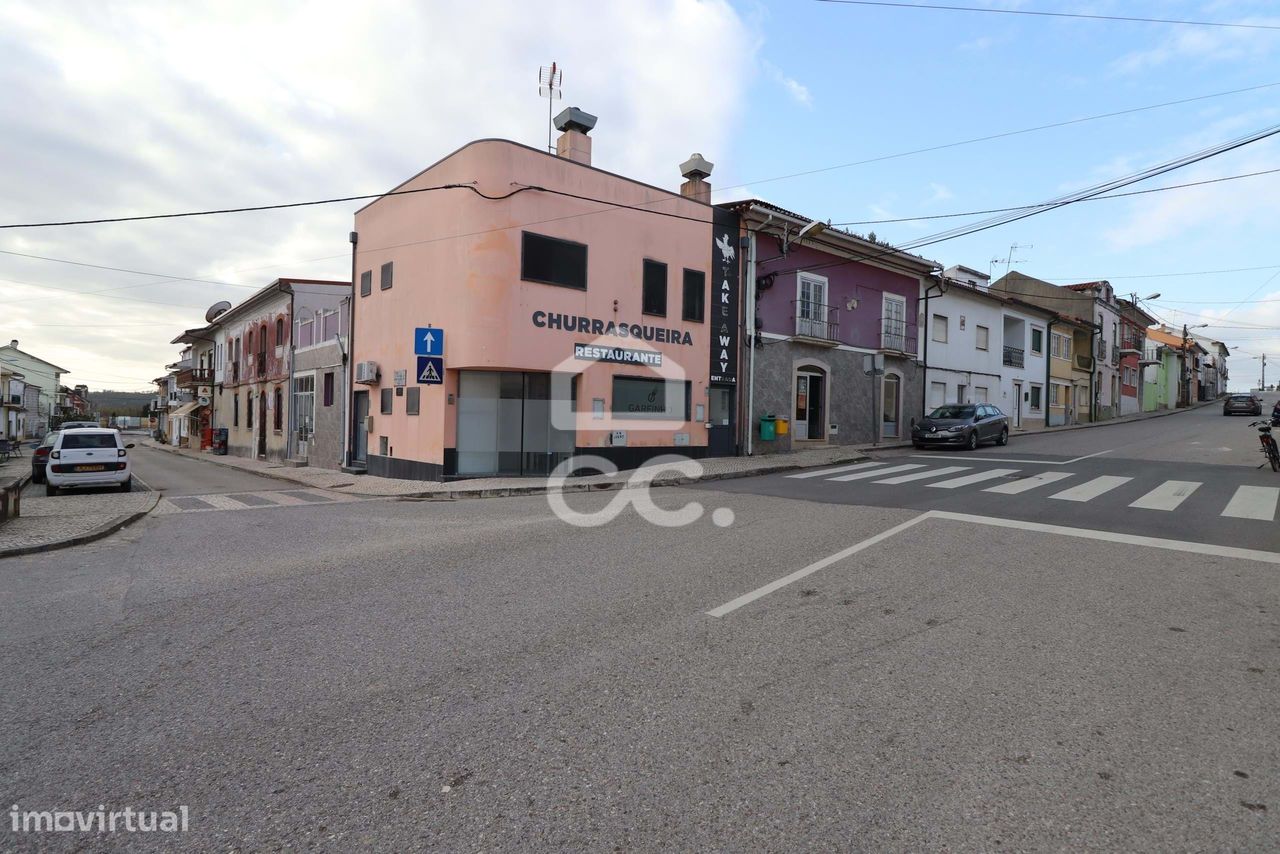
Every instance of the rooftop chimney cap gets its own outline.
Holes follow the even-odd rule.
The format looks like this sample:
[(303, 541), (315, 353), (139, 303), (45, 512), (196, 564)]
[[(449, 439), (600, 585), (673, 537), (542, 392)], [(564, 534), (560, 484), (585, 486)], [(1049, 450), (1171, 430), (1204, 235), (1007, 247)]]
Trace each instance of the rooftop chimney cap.
[(9, 346), (17, 350), (19, 343), (18, 339), (11, 339)]
[(689, 180), (702, 179), (709, 177), (715, 165), (708, 161), (699, 153), (693, 153), (691, 157), (680, 166), (682, 176)]
[(587, 134), (594, 128), (598, 118), (576, 107), (568, 107), (554, 118), (554, 127), (561, 132), (576, 131)]

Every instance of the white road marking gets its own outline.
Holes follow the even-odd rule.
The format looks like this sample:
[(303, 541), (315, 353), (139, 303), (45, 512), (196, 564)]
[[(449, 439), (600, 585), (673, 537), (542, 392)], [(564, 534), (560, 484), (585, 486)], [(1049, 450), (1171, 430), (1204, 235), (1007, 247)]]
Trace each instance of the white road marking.
[(800, 473), (785, 476), (794, 479), (803, 479), (808, 478), (823, 477), (844, 472), (867, 469), (873, 467), (884, 466), (883, 462), (864, 462), (856, 464)]
[(1018, 473), (1019, 469), (992, 469), (987, 471), (951, 479), (940, 482), (928, 484), (928, 486), (935, 488), (953, 489)]
[(1050, 498), (1076, 502), (1085, 502), (1093, 499), (1132, 480), (1130, 477), (1114, 476), (1100, 476), (1079, 485), (1051, 495)]
[(836, 482), (845, 482), (879, 476), (885, 474), (908, 471), (910, 470), (924, 468), (924, 464), (905, 464), (871, 471), (858, 472), (853, 474), (829, 478), (829, 480)]
[(942, 476), (969, 470), (969, 466), (950, 466), (937, 469), (930, 469), (922, 472), (918, 472), (875, 481), (872, 483), (879, 484), (895, 485), (913, 481)]
[(1173, 511), (1194, 492), (1203, 483), (1172, 480), (1168, 480), (1130, 504), (1132, 508), (1166, 511)]
[(1240, 486), (1220, 515), (1226, 517), (1263, 520), (1270, 521), (1275, 517), (1277, 503), (1280, 499), (1280, 488), (1272, 487)]
[(252, 494), (259, 496), (282, 506), (293, 506), (313, 503), (297, 497), (280, 492), (270, 491), (260, 491)]
[(982, 491), (1003, 494), (1019, 494), (1041, 486), (1049, 484), (1074, 476), (1073, 473), (1061, 472), (1043, 472), (1030, 477), (987, 488)]
[(891, 538), (925, 520), (937, 519), (1013, 529), (1188, 553), (1216, 556), (1240, 560), (1248, 560), (1280, 566), (1280, 553), (1249, 549), (1089, 529), (1076, 528), (1040, 523), (935, 510), (931, 510), (913, 518), (734, 599), (705, 613), (710, 616), (719, 618), (850, 556)]
[(216, 494), (210, 494), (206, 495), (194, 496), (207, 503), (212, 504), (215, 509), (222, 510), (236, 510), (247, 509), (254, 505), (239, 500), (228, 495)]
[[(1054, 461), (1036, 460), (1024, 458), (997, 458), (974, 455), (965, 457), (966, 462), (989, 462), (1020, 463), (1028, 465), (1066, 465), (1109, 453), (1112, 450), (1105, 450), (1064, 461)], [(922, 458), (955, 459), (955, 454), (914, 454), (910, 456)]]
[(861, 541), (841, 551), (813, 563), (784, 577), (778, 579), (706, 612), (710, 616), (719, 618), (758, 599), (808, 576), (863, 550), (892, 537), (930, 516), (930, 511)]

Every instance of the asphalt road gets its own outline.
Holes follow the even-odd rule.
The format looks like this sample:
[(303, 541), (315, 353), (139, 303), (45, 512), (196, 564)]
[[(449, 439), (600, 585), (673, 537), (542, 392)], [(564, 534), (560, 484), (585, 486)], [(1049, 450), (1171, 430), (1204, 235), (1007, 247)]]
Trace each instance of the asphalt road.
[[(651, 526), (629, 508), (600, 528), (569, 527), (538, 497), (469, 501), (375, 501), (155, 516), (93, 545), (0, 563), (0, 798), (23, 809), (190, 808), (186, 837), (5, 833), (1, 847), (14, 849), (363, 850), (1273, 850), (1280, 846), (1280, 605), (1279, 564), (1007, 527), (907, 510), (737, 491), (745, 480), (715, 490), (663, 489), (652, 495), (666, 509), (691, 501), (734, 511), (733, 525)], [(621, 501), (619, 492), (569, 497), (579, 510)]]

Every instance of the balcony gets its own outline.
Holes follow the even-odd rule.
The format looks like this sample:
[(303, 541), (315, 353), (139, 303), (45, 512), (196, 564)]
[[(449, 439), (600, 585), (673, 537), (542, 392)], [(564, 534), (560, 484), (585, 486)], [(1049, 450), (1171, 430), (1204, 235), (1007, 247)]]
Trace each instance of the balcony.
[(1092, 372), (1094, 361), (1092, 357), (1077, 354), (1075, 357), (1075, 368), (1079, 370), (1088, 371)]
[(213, 380), (213, 370), (210, 368), (186, 368), (179, 371), (176, 376), (176, 382), (178, 386), (183, 387), (205, 385), (211, 384)]
[(795, 325), (794, 338), (826, 346), (836, 346), (839, 342), (837, 338), (838, 332), (838, 308), (807, 300), (796, 300), (792, 302)]
[(909, 329), (906, 320), (894, 318), (882, 318), (880, 348), (883, 350), (915, 355), (916, 340), (908, 335)]
[(1025, 363), (1025, 352), (1023, 349), (1005, 345), (1003, 348), (1002, 365), (1018, 368), (1023, 368)]

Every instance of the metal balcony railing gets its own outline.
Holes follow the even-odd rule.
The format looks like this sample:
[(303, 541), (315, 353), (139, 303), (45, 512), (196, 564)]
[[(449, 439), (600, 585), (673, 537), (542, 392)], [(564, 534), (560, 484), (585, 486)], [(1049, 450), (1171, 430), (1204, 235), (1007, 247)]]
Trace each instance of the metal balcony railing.
[(908, 328), (906, 320), (894, 318), (882, 318), (881, 327), (881, 340), (880, 345), (881, 349), (907, 353), (915, 352), (915, 340), (908, 337)]
[(1075, 355), (1075, 364), (1078, 369), (1089, 371), (1092, 371), (1093, 367), (1093, 357), (1081, 355)]
[(824, 341), (837, 341), (838, 327), (838, 308), (807, 300), (796, 300), (792, 302), (795, 325), (795, 336)]
[(1005, 345), (1003, 348), (1003, 354), (1002, 361), (1003, 365), (1019, 368), (1024, 367), (1025, 359), (1025, 353), (1023, 349)]

